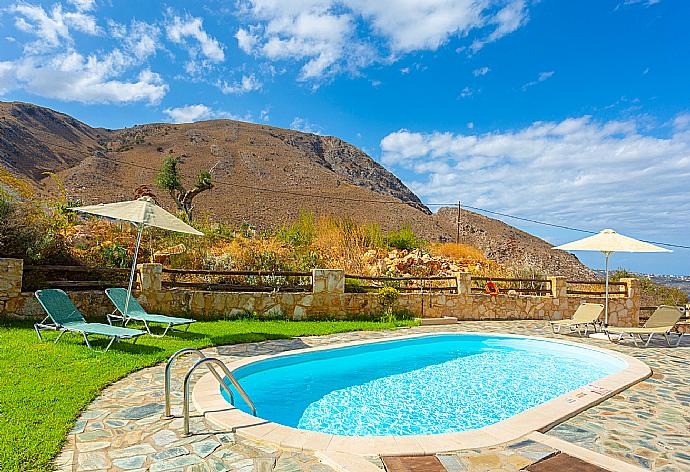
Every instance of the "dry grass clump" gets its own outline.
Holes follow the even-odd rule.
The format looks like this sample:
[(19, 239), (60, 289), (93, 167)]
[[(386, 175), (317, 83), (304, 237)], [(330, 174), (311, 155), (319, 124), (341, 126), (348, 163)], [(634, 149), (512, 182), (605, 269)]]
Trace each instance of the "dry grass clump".
[(437, 243), (430, 245), (429, 249), (431, 253), (435, 255), (459, 261), (473, 261), (482, 262), (487, 260), (484, 254), (480, 249), (470, 245), (459, 243)]
[(385, 238), (379, 226), (375, 224), (359, 224), (350, 219), (338, 219), (328, 216), (319, 218), (316, 222), (316, 235), (312, 242), (313, 249), (319, 254), (321, 260), (328, 267), (336, 267), (344, 269), (346, 272), (363, 273), (364, 268), (363, 257), (367, 250), (385, 247)]

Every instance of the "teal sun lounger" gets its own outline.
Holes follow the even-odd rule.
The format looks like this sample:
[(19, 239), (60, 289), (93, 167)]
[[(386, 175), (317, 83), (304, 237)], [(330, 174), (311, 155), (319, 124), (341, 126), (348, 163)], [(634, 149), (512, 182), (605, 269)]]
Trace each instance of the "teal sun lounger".
[(108, 324), (86, 322), (82, 314), (63, 290), (57, 289), (36, 290), (35, 295), (47, 315), (41, 322), (34, 325), (38, 337), (42, 342), (41, 330), (52, 330), (61, 331), (54, 343), (57, 343), (65, 332), (71, 332), (81, 334), (84, 338), (86, 345), (91, 349), (92, 347), (87, 336), (96, 335), (112, 338), (104, 351), (109, 349), (114, 342), (123, 339), (132, 339), (136, 342), (137, 337), (146, 333), (141, 330), (113, 326)]
[[(186, 326), (185, 332), (188, 329), (190, 324), (196, 321), (192, 319), (164, 315), (154, 314), (147, 313), (144, 309), (133, 296), (130, 297), (129, 304), (127, 308), (127, 317), (124, 316), (127, 297), (127, 290), (123, 288), (107, 288), (105, 292), (116, 308), (113, 313), (109, 315), (108, 321), (112, 323), (112, 320), (119, 320), (125, 325), (131, 321), (138, 321), (143, 323), (148, 334), (155, 337), (163, 337), (168, 331), (176, 326)], [(165, 324), (165, 328), (162, 335), (157, 335), (152, 333), (149, 326), (150, 323)]]

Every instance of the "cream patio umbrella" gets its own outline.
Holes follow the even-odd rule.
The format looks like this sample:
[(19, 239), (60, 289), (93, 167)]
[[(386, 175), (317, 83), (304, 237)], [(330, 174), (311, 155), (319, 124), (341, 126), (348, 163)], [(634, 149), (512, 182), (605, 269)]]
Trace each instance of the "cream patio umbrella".
[(126, 320), (136, 268), (137, 259), (144, 227), (156, 227), (172, 231), (197, 235), (203, 234), (154, 203), (153, 199), (145, 196), (136, 200), (105, 204), (100, 204), (82, 207), (73, 207), (69, 210), (105, 217), (109, 219), (131, 222), (137, 229), (136, 247), (132, 266), (123, 316)]
[(554, 249), (569, 251), (597, 251), (602, 252), (605, 256), (605, 270), (606, 274), (605, 285), (605, 324), (608, 325), (609, 285), (609, 258), (612, 253), (617, 252), (671, 252), (673, 251), (652, 244), (619, 234), (611, 229), (605, 229), (595, 235), (591, 236), (553, 248)]

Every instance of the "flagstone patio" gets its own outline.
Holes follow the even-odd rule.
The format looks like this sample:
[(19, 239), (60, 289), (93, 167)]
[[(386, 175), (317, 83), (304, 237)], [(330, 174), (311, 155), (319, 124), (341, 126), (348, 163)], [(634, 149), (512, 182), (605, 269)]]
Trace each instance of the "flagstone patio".
[[(309, 452), (283, 450), (264, 443), (251, 442), (226, 431), (218, 431), (204, 418), (193, 413), (191, 424), (192, 436), (184, 437), (182, 433), (180, 378), (195, 359), (180, 359), (173, 372), (173, 419), (163, 419), (163, 388), (164, 366), (160, 365), (134, 373), (109, 387), (81, 415), (55, 464), (59, 471), (196, 471), (323, 472), (334, 470)], [(639, 358), (654, 369), (654, 376), (557, 426), (546, 434), (557, 443), (559, 439), (640, 467), (661, 471), (690, 470), (690, 393), (688, 386), (690, 375), (690, 337), (686, 336), (679, 348), (669, 348), (661, 341), (646, 349), (612, 344), (605, 341), (572, 337), (568, 339), (611, 349)], [(229, 346), (210, 349), (206, 353), (228, 361), (237, 358), (364, 339), (390, 338), (406, 334), (445, 331), (471, 331), (500, 332), (557, 338), (543, 322), (488, 322), (463, 322), (457, 325), (432, 327), (419, 327), (382, 332), (356, 332), (317, 337), (308, 337)], [(461, 471), (518, 470), (559, 450), (538, 435), (494, 447), (438, 455), (445, 468), (451, 472)], [(381, 460), (373, 458), (370, 463), (382, 468)]]

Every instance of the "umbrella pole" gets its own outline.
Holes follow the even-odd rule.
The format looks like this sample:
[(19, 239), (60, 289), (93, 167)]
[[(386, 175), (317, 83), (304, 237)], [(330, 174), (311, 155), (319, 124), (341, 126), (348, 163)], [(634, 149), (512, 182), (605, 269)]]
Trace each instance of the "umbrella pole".
[(144, 226), (143, 222), (138, 228), (138, 231), (136, 245), (130, 277), (125, 305), (125, 309), (123, 315), (123, 319), (126, 323), (130, 298), (131, 296), (134, 278), (135, 276), (137, 259)]
[(605, 285), (605, 326), (608, 326), (609, 302), (609, 257), (612, 252), (604, 252), (605, 256), (605, 270), (606, 274)]

